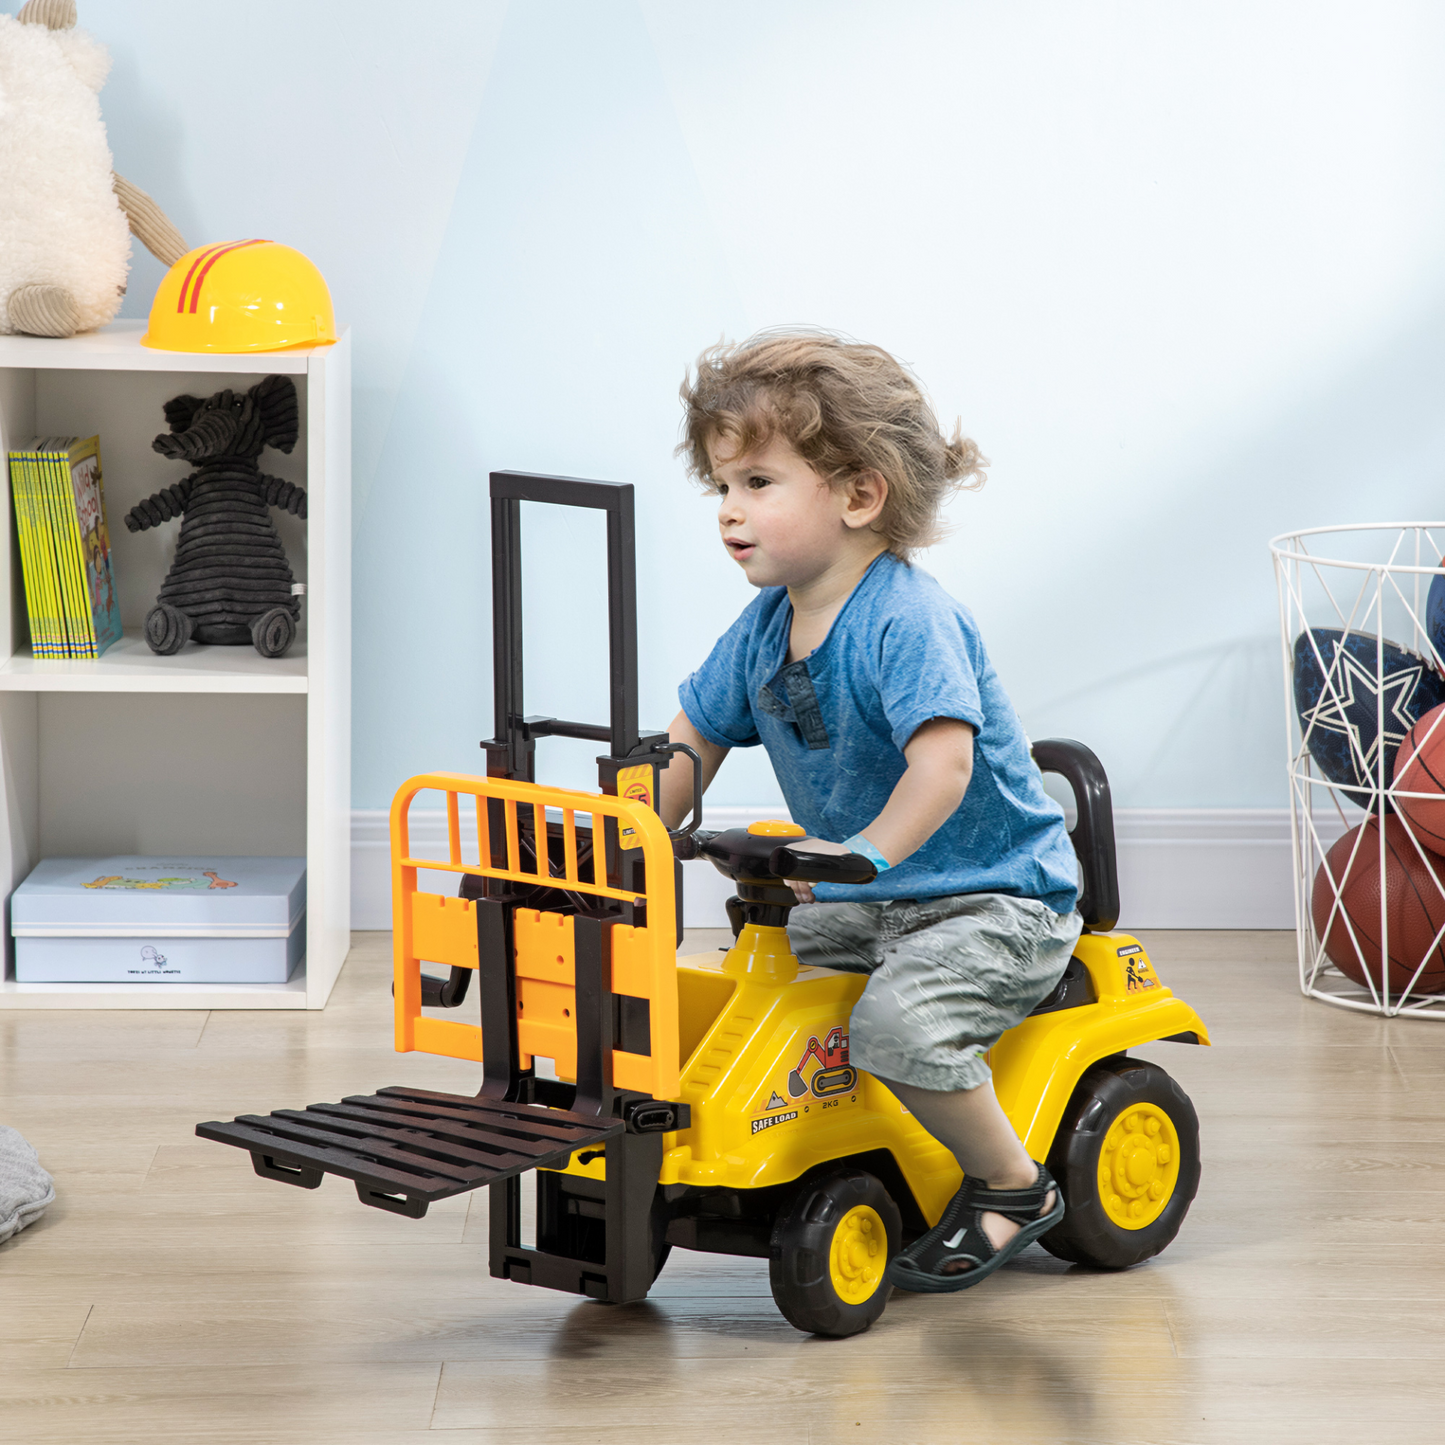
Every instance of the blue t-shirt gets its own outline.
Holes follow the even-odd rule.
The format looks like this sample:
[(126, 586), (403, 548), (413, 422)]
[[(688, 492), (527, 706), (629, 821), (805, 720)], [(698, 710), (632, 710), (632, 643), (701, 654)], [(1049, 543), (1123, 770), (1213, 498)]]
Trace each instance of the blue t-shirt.
[(842, 607), (823, 643), (807, 658), (785, 665), (793, 612), (785, 587), (764, 588), (679, 690), (682, 709), (704, 739), (723, 748), (765, 745), (793, 819), (817, 837), (839, 843), (865, 829), (882, 811), (907, 765), (903, 749), (920, 725), (935, 717), (960, 719), (975, 729), (973, 772), (964, 800), (918, 851), (867, 885), (815, 884), (819, 900), (883, 900), (993, 891), (1039, 900), (1061, 914), (1073, 909), (1078, 895), (1078, 867), (1060, 806), (1046, 795), (1017, 715), (991, 665), (972, 615), (927, 574), (886, 553), (877, 558)]

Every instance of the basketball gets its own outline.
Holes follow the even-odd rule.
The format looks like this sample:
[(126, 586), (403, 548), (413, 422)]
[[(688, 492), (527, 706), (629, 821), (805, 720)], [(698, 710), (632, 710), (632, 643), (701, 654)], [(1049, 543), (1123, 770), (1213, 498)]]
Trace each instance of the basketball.
[[(1378, 819), (1372, 819), (1347, 831), (1333, 844), (1317, 872), (1312, 889), (1311, 909), (1316, 935), (1324, 939), (1326, 954), (1341, 972), (1361, 986), (1366, 986), (1366, 968), (1379, 988), (1381, 962), (1380, 851)], [(1385, 825), (1386, 879), (1385, 888), (1389, 946), (1389, 989), (1394, 996), (1406, 989), (1420, 963), (1428, 958), (1413, 993), (1445, 993), (1445, 949), (1435, 943), (1435, 935), (1445, 924), (1445, 899), (1400, 818), (1390, 816)], [(1445, 884), (1445, 860), (1434, 860), (1436, 876)], [(1341, 908), (1334, 910), (1336, 883), (1340, 885)], [(1358, 836), (1364, 834), (1351, 867), (1350, 860)]]
[[(1425, 713), (1407, 732), (1396, 755), (1393, 776), (1396, 810), (1409, 823), (1421, 844), (1437, 853), (1445, 852), (1445, 704)], [(1400, 797), (1400, 793), (1432, 795), (1428, 797)]]

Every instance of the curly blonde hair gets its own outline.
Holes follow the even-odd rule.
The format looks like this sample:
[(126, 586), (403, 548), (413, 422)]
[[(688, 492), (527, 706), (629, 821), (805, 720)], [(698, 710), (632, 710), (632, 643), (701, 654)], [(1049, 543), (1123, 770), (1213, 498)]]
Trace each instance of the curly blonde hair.
[(704, 485), (713, 486), (709, 444), (725, 443), (730, 456), (743, 455), (781, 435), (833, 488), (844, 488), (860, 473), (873, 469), (885, 478), (889, 489), (882, 513), (872, 529), (885, 539), (888, 550), (905, 561), (943, 535), (939, 512), (952, 491), (981, 487), (987, 461), (957, 423), (951, 438), (945, 439), (923, 389), (900, 363), (885, 350), (822, 331), (773, 330), (739, 343), (720, 343), (704, 351), (680, 388), (685, 414), (682, 441), (675, 451), (686, 458), (689, 473)]

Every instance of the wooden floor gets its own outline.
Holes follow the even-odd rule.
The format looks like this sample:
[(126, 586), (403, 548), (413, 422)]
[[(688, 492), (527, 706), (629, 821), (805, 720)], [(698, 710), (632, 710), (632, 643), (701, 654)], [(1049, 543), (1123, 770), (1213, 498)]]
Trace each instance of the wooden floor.
[(29, 1137), (56, 1178), (59, 1200), (42, 1222), (0, 1247), (0, 1440), (33, 1442), (307, 1442), (330, 1445), (735, 1441), (761, 1445), (1199, 1442), (1421, 1442), (1445, 1440), (1445, 1026), (1347, 1015), (1297, 995), (1289, 935), (1159, 933), (1145, 939), (1166, 982), (1198, 1008), (1215, 1034), (1213, 1050), (1163, 1044), (1144, 1052), (1171, 1070), (1197, 1103), (1206, 1162), (1200, 1195), (1179, 1239), (1159, 1260), (1116, 1276), (1067, 1268), (1035, 1248), (979, 1290), (942, 1298), (898, 1294), (870, 1333), (842, 1342), (801, 1337), (783, 1322), (769, 1299), (766, 1263), (675, 1252), (647, 1303), (618, 1309), (488, 1278), (484, 1196), (460, 1196), (415, 1222), (363, 1207), (340, 1180), (311, 1193), (256, 1179), (245, 1154), (193, 1138), (196, 1121), (317, 1102), (400, 1082), (471, 1092), (475, 1066), (390, 1052), (386, 935), (363, 933), (324, 1013), (0, 1013), (0, 1119)]

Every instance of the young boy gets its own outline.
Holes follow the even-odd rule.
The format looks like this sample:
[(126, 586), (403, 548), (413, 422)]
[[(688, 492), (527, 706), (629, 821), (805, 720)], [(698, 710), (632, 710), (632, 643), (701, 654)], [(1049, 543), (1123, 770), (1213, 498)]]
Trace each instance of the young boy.
[[(978, 449), (957, 432), (946, 442), (919, 387), (890, 354), (822, 333), (770, 333), (705, 353), (683, 389), (686, 455), (691, 472), (718, 496), (721, 541), (760, 593), (683, 685), (671, 739), (690, 744), (701, 757), (706, 787), (731, 747), (765, 745), (794, 819), (808, 829), (812, 849), (865, 853), (880, 871), (868, 886), (800, 885), (788, 931), (799, 962), (870, 974), (849, 1026), (851, 1060), (887, 1084), (927, 1131), (953, 1152), (967, 1177), (937, 1225), (893, 1260), (889, 1282), (914, 1291), (949, 1291), (975, 1284), (1062, 1219), (1064, 1205), (1047, 1170), (1029, 1158), (995, 1097), (983, 1053), (1054, 987), (1080, 934), (1076, 863), (1059, 806), (1047, 797), (1016, 714), (996, 677), (970, 613), (908, 559), (938, 537), (938, 509), (951, 490), (982, 474)], [(680, 824), (692, 792), (691, 763), (680, 757), (664, 775), (661, 810), (670, 827)]]

